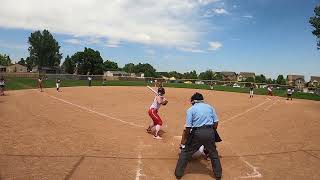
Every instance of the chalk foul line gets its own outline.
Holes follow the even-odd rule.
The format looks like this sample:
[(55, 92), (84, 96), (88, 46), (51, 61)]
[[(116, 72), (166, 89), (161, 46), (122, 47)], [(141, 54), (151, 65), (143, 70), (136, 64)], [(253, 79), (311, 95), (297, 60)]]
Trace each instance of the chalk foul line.
[(270, 105), (265, 108), (264, 111), (267, 111), (274, 105), (281, 100), (278, 99), (275, 101)]
[(57, 100), (65, 103), (79, 108), (90, 112), (101, 116), (104, 117), (118, 121), (123, 123), (128, 124), (132, 126), (139, 127), (139, 128), (143, 127), (143, 126), (130, 122), (125, 121), (121, 119), (110, 116), (103, 113), (98, 112), (83, 106), (75, 104), (66, 100), (59, 98), (48, 94), (46, 94), (50, 97)]
[(250, 108), (245, 111), (234, 116), (226, 120), (221, 122), (220, 124), (222, 124), (230, 121), (234, 119), (247, 113), (255, 109), (256, 109), (261, 106), (267, 103), (269, 101), (265, 101), (261, 103), (251, 108)]

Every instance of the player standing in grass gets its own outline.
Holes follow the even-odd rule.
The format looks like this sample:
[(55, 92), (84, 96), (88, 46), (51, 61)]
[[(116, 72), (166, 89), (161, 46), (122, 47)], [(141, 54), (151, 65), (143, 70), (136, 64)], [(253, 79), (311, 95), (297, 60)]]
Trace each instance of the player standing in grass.
[(91, 87), (92, 81), (92, 77), (90, 76), (88, 76), (88, 86)]
[(57, 92), (60, 92), (60, 86), (61, 82), (60, 78), (57, 78), (56, 81), (56, 86)]
[(1, 77), (0, 80), (0, 96), (4, 96), (5, 85), (5, 81), (3, 77)]
[(254, 84), (252, 83), (251, 82), (250, 89), (250, 98), (253, 98), (254, 90), (253, 92), (254, 88)]
[(267, 91), (268, 91), (267, 95), (272, 96), (273, 96), (272, 89), (272, 87), (270, 86), (268, 86)]
[(43, 86), (43, 79), (44, 78), (40, 77), (38, 79), (38, 87), (40, 90), (40, 92), (43, 92), (43, 88), (42, 90)]
[(287, 90), (287, 100), (291, 99), (292, 101), (292, 95), (294, 91), (295, 90), (291, 87), (290, 86)]
[(165, 90), (163, 87), (159, 87), (157, 92), (159, 93), (155, 96), (155, 97), (148, 111), (148, 113), (152, 120), (152, 122), (147, 129), (147, 132), (153, 134), (153, 137), (156, 139), (162, 139), (159, 135), (159, 131), (163, 123), (162, 120), (158, 114), (158, 111), (161, 106), (161, 105), (165, 105), (169, 102), (164, 98)]

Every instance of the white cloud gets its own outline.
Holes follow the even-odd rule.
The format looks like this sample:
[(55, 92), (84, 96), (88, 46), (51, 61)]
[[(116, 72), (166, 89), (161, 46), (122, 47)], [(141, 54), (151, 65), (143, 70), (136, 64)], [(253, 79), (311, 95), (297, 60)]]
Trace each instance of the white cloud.
[(219, 0), (198, 0), (198, 1), (200, 4), (205, 5), (216, 2), (221, 1)]
[(120, 47), (120, 41), (113, 39), (109, 39), (107, 42), (106, 47), (115, 48)]
[[(209, 4), (217, 2), (220, 0), (188, 0), (184, 1), (178, 0), (84, 0), (24, 0), (1, 0), (0, 13), (0, 27), (11, 28), (20, 28), (34, 30), (41, 30), (45, 28), (53, 32), (72, 35), (75, 37), (92, 37), (100, 39), (115, 39), (120, 42), (128, 42), (176, 47), (189, 47), (188, 45), (198, 41), (202, 35), (201, 29), (205, 28), (203, 22), (199, 21), (199, 15), (200, 9)], [(109, 43), (106, 45), (115, 47), (119, 45), (115, 43)], [(69, 40), (69, 43), (79, 43), (75, 40)]]
[(198, 53), (203, 53), (206, 51), (203, 50), (190, 47), (191, 48), (187, 47), (182, 47), (177, 49), (179, 49), (179, 50), (187, 52)]
[(254, 17), (251, 15), (243, 15), (245, 16), (240, 16), (244, 18), (252, 19)]
[(78, 45), (81, 45), (83, 43), (78, 39), (67, 39), (63, 41), (70, 44)]
[(216, 14), (228, 14), (230, 13), (226, 10), (222, 8), (216, 8), (218, 9), (213, 9), (213, 12)]
[(207, 18), (212, 17), (216, 15), (226, 15), (230, 13), (225, 9), (223, 8), (214, 8), (216, 9), (211, 9), (206, 11), (204, 15), (201, 17), (203, 17)]
[(217, 50), (221, 48), (222, 48), (223, 45), (219, 42), (217, 41), (212, 41), (214, 42), (209, 42), (209, 46), (208, 50), (213, 51)]

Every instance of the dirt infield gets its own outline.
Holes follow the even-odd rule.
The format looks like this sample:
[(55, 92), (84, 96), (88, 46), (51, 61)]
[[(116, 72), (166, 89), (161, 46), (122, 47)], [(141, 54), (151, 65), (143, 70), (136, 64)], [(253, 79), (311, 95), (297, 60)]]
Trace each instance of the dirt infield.
[[(64, 88), (59, 94), (53, 89), (47, 89), (42, 93), (36, 90), (8, 91), (6, 96), (0, 98), (0, 179), (109, 179), (122, 180), (175, 179), (173, 174), (179, 152), (178, 147), (185, 120), (185, 113), (189, 105), (189, 97), (197, 90), (167, 88), (168, 106), (160, 108), (160, 115), (164, 121), (164, 140), (155, 140), (145, 132), (145, 128), (150, 122), (147, 112), (154, 95), (145, 87), (77, 87), (75, 88)], [(320, 102), (301, 100), (288, 101), (278, 97), (255, 96), (252, 100), (245, 94), (200, 90), (196, 91), (204, 94), (205, 100), (216, 108), (220, 120), (219, 129), (223, 142), (218, 144), (218, 151), (222, 157), (223, 179), (320, 179), (320, 111)], [(213, 179), (210, 162), (205, 160), (193, 160), (186, 169), (186, 174), (182, 179), (197, 180)]]

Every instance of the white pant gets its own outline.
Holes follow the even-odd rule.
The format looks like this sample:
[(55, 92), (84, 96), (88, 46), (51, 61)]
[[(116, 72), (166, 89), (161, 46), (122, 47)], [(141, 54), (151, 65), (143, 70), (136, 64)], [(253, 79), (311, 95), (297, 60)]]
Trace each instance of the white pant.
[(250, 94), (252, 97), (253, 93), (253, 90), (250, 90)]
[(56, 83), (56, 88), (59, 88), (60, 87), (60, 83)]

